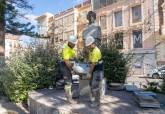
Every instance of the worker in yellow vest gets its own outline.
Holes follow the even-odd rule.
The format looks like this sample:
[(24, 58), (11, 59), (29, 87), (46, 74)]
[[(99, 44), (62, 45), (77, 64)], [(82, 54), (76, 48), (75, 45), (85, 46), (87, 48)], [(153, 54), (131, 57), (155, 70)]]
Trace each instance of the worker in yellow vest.
[(100, 49), (96, 46), (95, 41), (95, 40), (92, 36), (88, 36), (88, 38), (86, 38), (85, 43), (86, 48), (89, 49), (89, 59), (90, 69), (88, 74), (87, 75), (88, 79), (90, 79), (91, 95), (91, 107), (95, 107), (99, 106), (100, 102), (100, 89), (101, 83), (100, 83), (103, 78), (103, 66), (102, 55)]
[(73, 58), (75, 58), (76, 54), (74, 48), (77, 43), (77, 37), (75, 36), (70, 36), (68, 40), (68, 43), (64, 45), (62, 52), (62, 56), (61, 54), (62, 58), (61, 67), (61, 72), (64, 79), (65, 84), (64, 89), (66, 94), (67, 100), (71, 103), (75, 102), (74, 101), (72, 98), (72, 74), (73, 68), (72, 70), (73, 65), (72, 60), (73, 62)]

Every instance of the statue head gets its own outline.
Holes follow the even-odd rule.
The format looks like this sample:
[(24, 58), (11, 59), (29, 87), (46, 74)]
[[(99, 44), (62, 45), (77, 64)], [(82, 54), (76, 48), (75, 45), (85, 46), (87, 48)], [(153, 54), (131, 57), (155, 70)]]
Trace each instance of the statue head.
[(96, 18), (96, 13), (92, 11), (89, 11), (87, 15), (87, 19), (89, 22), (89, 24), (91, 24), (95, 22)]

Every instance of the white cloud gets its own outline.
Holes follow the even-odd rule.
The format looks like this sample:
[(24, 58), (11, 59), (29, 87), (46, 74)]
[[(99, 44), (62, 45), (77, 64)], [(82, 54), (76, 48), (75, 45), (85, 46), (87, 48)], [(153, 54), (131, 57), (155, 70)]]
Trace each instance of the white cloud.
[(29, 22), (33, 25), (35, 26), (35, 30), (33, 31), (37, 31), (37, 23), (36, 18), (39, 17), (33, 14), (29, 14), (25, 15), (26, 20), (25, 21), (25, 22)]
[(34, 25), (37, 25), (37, 21), (36, 20), (37, 16), (32, 14), (28, 14), (25, 16), (28, 20), (29, 21)]

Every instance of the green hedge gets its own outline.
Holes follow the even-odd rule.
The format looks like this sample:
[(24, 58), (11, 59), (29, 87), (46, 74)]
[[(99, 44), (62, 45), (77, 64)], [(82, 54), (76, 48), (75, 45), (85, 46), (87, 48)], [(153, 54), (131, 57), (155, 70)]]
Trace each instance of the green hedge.
[(126, 79), (128, 73), (129, 65), (132, 55), (130, 54), (128, 54), (126, 55), (121, 52), (120, 51), (117, 47), (116, 43), (114, 39), (112, 39), (107, 43), (102, 44), (101, 48), (103, 57), (104, 65), (104, 72), (105, 76), (110, 84), (111, 82), (116, 83), (124, 83)]
[(2, 81), (3, 86), (5, 93), (12, 101), (19, 102), (25, 101), (27, 100), (28, 92), (32, 90), (38, 89), (47, 88), (50, 86), (51, 86), (55, 85), (55, 81), (57, 73), (57, 60), (55, 56), (55, 52), (53, 49), (46, 47), (48, 48), (43, 48), (42, 46), (38, 46), (34, 49), (30, 48), (25, 51), (20, 51), (14, 55), (12, 57), (6, 65), (4, 69), (1, 73), (0, 77)]
[(165, 78), (164, 76), (162, 85), (161, 89), (163, 94), (165, 94)]

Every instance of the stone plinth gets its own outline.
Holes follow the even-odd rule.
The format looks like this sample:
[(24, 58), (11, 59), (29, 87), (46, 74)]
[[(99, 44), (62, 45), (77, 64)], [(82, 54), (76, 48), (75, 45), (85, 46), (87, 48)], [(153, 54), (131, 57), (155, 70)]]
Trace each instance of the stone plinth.
[(64, 91), (48, 90), (41, 90), (39, 91), (34, 91), (29, 94), (29, 113), (32, 114), (71, 114), (71, 107), (67, 102), (65, 96)]
[(89, 107), (89, 101), (82, 99), (77, 101), (79, 102), (75, 104), (69, 104), (66, 99), (65, 94), (63, 90), (51, 90), (43, 89), (45, 90), (34, 91), (29, 93), (29, 102), (28, 100), (29, 108), (29, 113), (32, 114), (100, 114), (98, 109), (97, 111), (96, 108), (93, 109)]
[(34, 91), (30, 93), (29, 94), (29, 114), (165, 114), (165, 96), (163, 95), (162, 94), (160, 98), (159, 94), (157, 97), (161, 104), (161, 108), (160, 109), (150, 108), (144, 109), (139, 107), (137, 103), (135, 101), (135, 97), (132, 93), (123, 91), (110, 91), (101, 99), (101, 103), (100, 107), (94, 108), (89, 107), (89, 103), (88, 101), (80, 100), (78, 104), (71, 104), (67, 103), (65, 96), (64, 91), (54, 90), (49, 90), (45, 89), (45, 90)]

